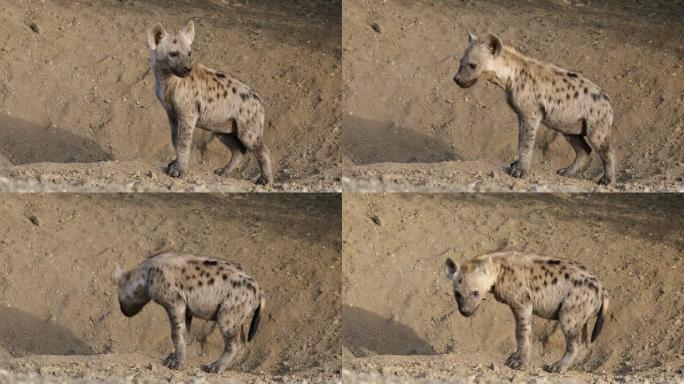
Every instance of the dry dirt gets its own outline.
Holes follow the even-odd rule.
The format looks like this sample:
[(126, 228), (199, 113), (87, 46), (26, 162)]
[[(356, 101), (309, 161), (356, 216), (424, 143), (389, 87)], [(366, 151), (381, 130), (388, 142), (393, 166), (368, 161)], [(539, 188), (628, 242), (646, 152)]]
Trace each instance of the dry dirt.
[[(250, 382), (315, 381), (322, 382), (338, 380), (340, 371), (341, 197), (333, 194), (245, 194), (222, 195), (200, 194), (110, 194), (76, 194), (24, 195), (4, 195), (0, 205), (3, 218), (0, 231), (0, 382), (29, 380), (34, 382), (80, 379), (89, 381), (140, 382), (174, 381), (211, 382), (228, 379)], [(172, 349), (169, 324), (164, 309), (151, 302), (137, 317), (129, 318), (120, 313), (111, 274), (116, 263), (127, 269), (136, 265), (148, 255), (162, 248), (239, 262), (263, 287), (267, 303), (257, 335), (237, 364), (221, 376), (201, 372), (200, 366), (217, 359), (223, 347), (223, 339), (210, 322), (194, 321), (186, 366), (180, 372), (168, 369), (160, 363)]]
[[(343, 201), (343, 280), (342, 335), (344, 376), (351, 382), (442, 382), (448, 380), (467, 382), (535, 381), (540, 382), (671, 382), (684, 381), (684, 243), (684, 196), (669, 194), (459, 194), (441, 195), (419, 194), (345, 194)], [(529, 369), (525, 372), (514, 371), (504, 365), (505, 359), (514, 349), (514, 320), (509, 309), (489, 296), (472, 318), (465, 318), (458, 313), (450, 284), (442, 270), (446, 256), (459, 260), (497, 249), (513, 249), (579, 260), (593, 271), (611, 294), (611, 308), (602, 332), (588, 354), (581, 357), (573, 369), (563, 376), (543, 372), (542, 366), (556, 361), (565, 349), (561, 331), (554, 332), (554, 323), (536, 318), (533, 324), (533, 353)]]
[[(684, 4), (681, 0), (665, 1), (618, 1), (552, 0), (540, 1), (490, 0), (484, 1), (410, 0), (347, 0), (343, 8), (343, 128), (342, 147), (344, 191), (411, 191), (523, 191), (527, 190), (584, 191), (684, 191), (684, 45), (680, 37), (684, 34)], [(481, 82), (466, 90), (457, 87), (452, 80), (467, 42), (466, 28), (482, 35), (488, 31), (498, 34), (504, 42), (533, 57), (582, 72), (601, 86), (612, 97), (615, 114), (613, 141), (617, 156), (617, 184), (607, 188), (595, 185), (602, 172), (599, 158), (594, 153), (590, 167), (575, 178), (563, 178), (555, 174), (556, 170), (570, 163), (574, 155), (564, 138), (545, 128), (540, 129), (531, 174), (527, 179), (517, 181), (506, 174), (506, 168), (517, 154), (517, 118), (507, 104), (502, 89), (490, 83)]]
[[(0, 17), (0, 176), (9, 179), (0, 181), (0, 190), (26, 190), (189, 191), (198, 190), (227, 191), (330, 191), (339, 189), (341, 169), (340, 143), (341, 41), (341, 4), (339, 0), (296, 1), (236, 0), (108, 0), (54, 1), (8, 0), (3, 2)], [(173, 157), (166, 114), (154, 95), (154, 78), (148, 71), (150, 54), (146, 42), (146, 31), (155, 22), (162, 22), (169, 30), (181, 28), (190, 18), (196, 22), (196, 37), (193, 47), (196, 60), (237, 77), (255, 88), (263, 98), (266, 108), (265, 142), (271, 149), (276, 184), (266, 188), (256, 187), (253, 182), (258, 177), (258, 165), (253, 155), (231, 178), (214, 176), (213, 171), (226, 164), (230, 154), (217, 140), (210, 141), (205, 151), (199, 151), (207, 137), (203, 131), (196, 134), (189, 175), (183, 180), (174, 182), (164, 174), (164, 168)]]

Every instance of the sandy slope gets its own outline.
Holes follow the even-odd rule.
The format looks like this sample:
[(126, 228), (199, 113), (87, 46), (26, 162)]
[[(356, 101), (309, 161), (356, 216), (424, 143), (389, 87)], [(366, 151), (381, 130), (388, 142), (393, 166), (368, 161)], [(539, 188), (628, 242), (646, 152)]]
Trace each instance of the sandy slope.
[(185, 370), (174, 372), (161, 365), (161, 361), (172, 348), (168, 321), (162, 307), (152, 303), (137, 316), (129, 319), (120, 313), (111, 276), (115, 263), (130, 269), (154, 251), (165, 249), (223, 258), (238, 262), (260, 283), (265, 292), (267, 307), (256, 337), (245, 355), (225, 377), (262, 378), (266, 380), (277, 376), (335, 378), (339, 372), (340, 292), (341, 270), (340, 197), (328, 194), (232, 195), (17, 195), (5, 196), (0, 204), (3, 219), (0, 225), (0, 348), (0, 369), (12, 372), (92, 378), (120, 378), (139, 376), (151, 380), (202, 378), (214, 382), (221, 377), (201, 373), (200, 366), (216, 359), (222, 350), (223, 340), (210, 322), (193, 321), (193, 334)]
[[(146, 42), (146, 31), (153, 22), (161, 21), (170, 29), (179, 28), (192, 18), (196, 25), (195, 57), (198, 61), (231, 74), (253, 86), (263, 97), (267, 112), (266, 143), (271, 148), (276, 184), (272, 189), (301, 190), (332, 190), (339, 182), (341, 158), (338, 151), (340, 136), (339, 97), (341, 86), (340, 54), (341, 6), (338, 0), (295, 2), (199, 0), (104, 1), (46, 1), (12, 0), (4, 2), (0, 17), (0, 175), (15, 180), (39, 181), (42, 175), (50, 180), (36, 183), (34, 189), (53, 188), (55, 184), (81, 186), (106, 185), (113, 189), (136, 181), (135, 172), (160, 174), (173, 155), (166, 114), (154, 96), (154, 79), (148, 72), (149, 54)], [(206, 185), (206, 188), (251, 190), (258, 174), (258, 165), (253, 157), (231, 178), (218, 178), (211, 173), (228, 162), (229, 153), (216, 139), (202, 152), (195, 148), (188, 179), (177, 183), (177, 188), (192, 189), (192, 184)], [(169, 179), (142, 179), (142, 190), (168, 190)], [(205, 133), (199, 132), (194, 142), (200, 147)]]
[[(505, 195), (356, 194), (345, 195), (343, 207), (343, 319), (342, 336), (344, 367), (352, 372), (392, 376), (443, 379), (474, 376), (504, 380), (514, 377), (530, 380), (538, 376), (552, 382), (566, 379), (619, 381), (621, 377), (682, 379), (681, 370), (684, 364), (684, 282), (682, 275), (684, 268), (684, 197), (676, 195)], [(561, 377), (541, 372), (542, 365), (556, 361), (562, 353), (565, 344), (561, 332), (554, 332), (553, 323), (537, 319), (533, 325), (533, 354), (529, 371), (520, 374), (504, 366), (505, 359), (514, 348), (514, 324), (510, 309), (489, 297), (473, 318), (464, 318), (456, 312), (452, 289), (443, 274), (443, 262), (446, 257), (460, 259), (500, 248), (523, 250), (579, 260), (593, 270), (611, 294), (611, 310), (603, 331), (592, 348), (567, 375)]]
[(613, 141), (618, 161), (616, 186), (597, 190), (674, 190), (684, 188), (684, 80), (684, 47), (681, 42), (683, 9), (679, 1), (611, 1), (593, 2), (570, 0), (527, 1), (507, 0), (469, 1), (428, 0), (420, 1), (390, 0), (386, 1), (348, 0), (343, 8), (343, 51), (344, 103), (342, 143), (345, 175), (352, 181), (345, 183), (345, 190), (410, 190), (415, 189), (460, 190), (478, 182), (479, 189), (504, 191), (545, 189), (594, 191), (601, 171), (600, 160), (594, 154), (591, 166), (575, 178), (562, 180), (554, 172), (572, 161), (573, 152), (564, 139), (543, 127), (538, 137), (531, 177), (517, 183), (505, 174), (506, 168), (517, 154), (517, 119), (507, 104), (500, 88), (483, 81), (466, 90), (458, 88), (452, 80), (467, 42), (466, 28), (478, 33), (495, 32), (507, 43), (531, 56), (582, 72), (603, 87), (612, 98), (616, 116)]

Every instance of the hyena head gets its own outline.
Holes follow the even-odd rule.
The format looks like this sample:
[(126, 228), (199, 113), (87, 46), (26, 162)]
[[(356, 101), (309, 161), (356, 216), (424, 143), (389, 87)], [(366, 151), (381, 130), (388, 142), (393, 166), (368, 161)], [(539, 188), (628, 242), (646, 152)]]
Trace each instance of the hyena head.
[(161, 23), (157, 23), (149, 30), (147, 40), (152, 53), (153, 62), (161, 69), (166, 72), (170, 72), (179, 77), (185, 77), (192, 71), (192, 52), (191, 45), (194, 39), (194, 24), (191, 20), (184, 28), (175, 33), (170, 34), (165, 31)]
[(495, 283), (495, 270), (490, 256), (481, 260), (474, 260), (465, 262), (460, 266), (448, 258), (444, 264), (446, 275), (452, 282), (454, 294), (459, 311), (462, 315), (468, 317), (474, 314), (481, 303), (485, 295)]
[(503, 48), (502, 41), (495, 35), (490, 33), (485, 38), (481, 40), (468, 31), (468, 45), (461, 59), (458, 71), (454, 78), (455, 83), (464, 88), (470, 87), (483, 75), (489, 75), (493, 70), (494, 61), (500, 56)]
[(125, 272), (117, 265), (112, 275), (114, 281), (118, 288), (118, 299), (122, 313), (127, 317), (131, 317), (137, 314), (150, 300), (147, 292), (146, 283), (146, 277), (136, 270), (129, 272)]

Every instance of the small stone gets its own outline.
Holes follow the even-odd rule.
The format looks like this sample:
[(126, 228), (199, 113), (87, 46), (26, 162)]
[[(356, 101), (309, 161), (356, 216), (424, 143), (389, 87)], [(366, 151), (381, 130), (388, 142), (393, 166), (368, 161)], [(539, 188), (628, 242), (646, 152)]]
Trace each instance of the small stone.
[(34, 22), (31, 22), (29, 25), (30, 29), (34, 32), (36, 33), (40, 33), (40, 29), (38, 25)]
[(380, 217), (377, 215), (373, 215), (371, 218), (371, 219), (375, 224), (380, 226), (382, 225), (382, 221)]
[(371, 24), (371, 28), (376, 32), (378, 33), (382, 33), (382, 30), (380, 26), (377, 22), (375, 22)]
[(33, 224), (36, 226), (39, 226), (40, 224), (40, 222), (37, 216), (33, 215), (30, 215), (28, 218), (31, 222)]

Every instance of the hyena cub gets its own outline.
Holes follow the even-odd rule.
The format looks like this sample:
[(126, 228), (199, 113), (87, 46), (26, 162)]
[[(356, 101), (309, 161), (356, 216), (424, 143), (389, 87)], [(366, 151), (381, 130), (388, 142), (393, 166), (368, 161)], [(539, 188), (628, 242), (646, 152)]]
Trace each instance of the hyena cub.
[(453, 80), (463, 88), (471, 87), (480, 77), (489, 80), (505, 89), (508, 102), (517, 114), (519, 127), (518, 159), (510, 165), (509, 174), (519, 179), (529, 173), (536, 132), (540, 122), (563, 134), (576, 153), (576, 157), (570, 166), (557, 170), (561, 176), (572, 176), (586, 166), (593, 148), (598, 151), (603, 163), (604, 171), (599, 183), (606, 185), (615, 181), (615, 161), (610, 142), (613, 113), (610, 99), (599, 87), (581, 74), (527, 57), (508, 46), (504, 46), (497, 36), (489, 34), (482, 40), (468, 32), (468, 45), (460, 61), (460, 66)]
[(572, 363), (583, 344), (588, 345), (588, 323), (591, 317), (597, 316), (591, 337), (592, 343), (601, 331), (608, 308), (608, 297), (598, 280), (577, 262), (516, 252), (499, 252), (479, 256), (458, 265), (448, 258), (445, 263), (446, 276), (452, 281), (454, 293), (459, 312), (466, 317), (473, 315), (481, 303), (487, 292), (492, 292), (497, 301), (507, 304), (512, 310), (516, 323), (517, 350), (508, 357), (506, 365), (515, 369), (523, 369), (528, 362), (531, 352), (530, 334), (533, 314), (546, 319), (558, 320), (566, 340), (566, 352), (560, 360), (546, 369), (551, 372), (565, 372)]
[[(224, 352), (216, 362), (204, 367), (209, 372), (220, 373), (226, 369), (235, 357), (243, 348), (245, 341), (251, 341), (256, 333), (265, 302), (258, 284), (236, 264), (225, 261), (167, 252), (152, 256), (129, 272), (124, 272), (118, 265), (113, 273), (113, 278), (117, 285), (120, 308), (123, 314), (129, 317), (134, 316), (151, 300), (161, 305), (167, 312), (171, 326), (171, 335), (175, 350), (163, 361), (166, 366), (173, 369), (180, 369), (186, 357), (185, 340), (189, 336), (192, 317), (215, 321), (224, 339), (225, 345)], [(244, 326), (249, 321), (249, 333), (245, 337)]]
[(246, 151), (251, 151), (256, 155), (261, 171), (257, 184), (267, 184), (273, 181), (271, 166), (270, 153), (263, 141), (264, 117), (264, 108), (260, 96), (252, 89), (238, 80), (223, 73), (198, 64), (193, 65), (191, 44), (194, 38), (194, 25), (192, 21), (177, 33), (167, 33), (161, 24), (155, 24), (148, 32), (148, 44), (151, 50), (151, 69), (155, 76), (157, 97), (166, 110), (171, 127), (171, 135), (176, 157), (167, 167), (168, 175), (178, 179), (186, 173), (190, 157), (193, 131), (197, 127), (212, 132), (231, 150), (231, 159), (226, 166), (215, 172), (222, 176), (227, 176), (238, 167)]

